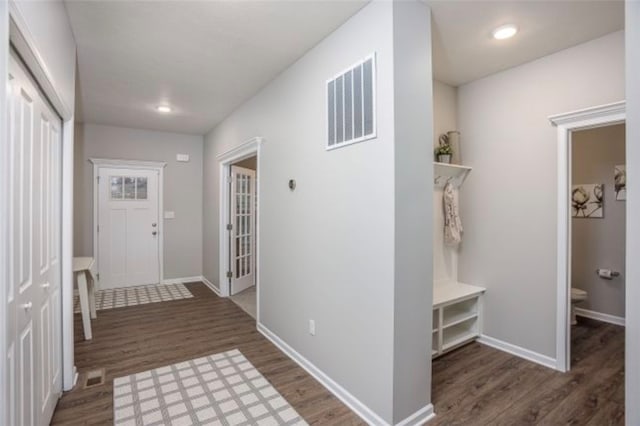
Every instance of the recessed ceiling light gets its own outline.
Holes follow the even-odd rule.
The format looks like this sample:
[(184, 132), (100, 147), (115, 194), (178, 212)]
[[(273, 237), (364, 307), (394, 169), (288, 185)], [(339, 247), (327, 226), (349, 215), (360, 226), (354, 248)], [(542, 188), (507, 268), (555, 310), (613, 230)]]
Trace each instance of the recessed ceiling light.
[(507, 39), (513, 37), (517, 33), (518, 29), (515, 25), (510, 24), (504, 25), (497, 28), (492, 32), (493, 37), (498, 40), (502, 40)]
[(166, 105), (160, 105), (156, 107), (156, 110), (161, 113), (170, 113), (172, 110), (170, 106)]

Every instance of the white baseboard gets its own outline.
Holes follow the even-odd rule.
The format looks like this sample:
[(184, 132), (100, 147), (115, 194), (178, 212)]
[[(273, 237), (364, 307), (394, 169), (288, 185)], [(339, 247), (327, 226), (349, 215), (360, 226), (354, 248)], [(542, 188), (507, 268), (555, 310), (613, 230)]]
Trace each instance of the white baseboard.
[(428, 404), (428, 405), (417, 411), (400, 422), (394, 426), (420, 426), (427, 422), (435, 417), (434, 408), (432, 404)]
[(176, 284), (180, 283), (197, 282), (202, 280), (202, 276), (192, 276), (190, 277), (183, 277), (177, 278), (163, 279), (161, 283), (164, 284)]
[[(327, 389), (367, 423), (370, 425), (389, 426), (387, 422), (354, 396), (296, 351), (280, 338), (261, 323), (257, 323), (257, 330), (262, 334), (284, 353), (305, 370)], [(412, 421), (409, 423), (402, 423), (402, 426), (417, 425), (422, 424)], [(418, 412), (406, 419), (409, 420), (414, 416), (417, 421), (418, 413), (420, 413), (419, 417), (421, 418), (423, 413)], [(430, 411), (433, 412), (432, 406)]]
[(581, 308), (575, 308), (575, 312), (577, 316), (579, 316), (588, 318), (608, 323), (621, 326), (625, 326), (625, 318), (608, 314), (603, 313), (585, 309)]
[(557, 369), (557, 363), (556, 359), (535, 352), (500, 340), (486, 335), (482, 335), (476, 340), (480, 343), (508, 353), (555, 370)]
[(205, 277), (201, 275), (200, 279), (209, 289), (217, 295), (217, 296), (222, 297), (221, 294), (220, 290), (210, 281)]

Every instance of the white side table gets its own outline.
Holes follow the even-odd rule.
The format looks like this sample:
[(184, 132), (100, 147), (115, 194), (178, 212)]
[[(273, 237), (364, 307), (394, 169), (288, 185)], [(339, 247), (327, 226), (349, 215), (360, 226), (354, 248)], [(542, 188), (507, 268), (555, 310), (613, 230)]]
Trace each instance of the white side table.
[(97, 319), (95, 300), (95, 280), (91, 271), (95, 261), (93, 257), (75, 257), (73, 260), (73, 270), (77, 286), (78, 287), (85, 340), (92, 340), (91, 322), (91, 318)]

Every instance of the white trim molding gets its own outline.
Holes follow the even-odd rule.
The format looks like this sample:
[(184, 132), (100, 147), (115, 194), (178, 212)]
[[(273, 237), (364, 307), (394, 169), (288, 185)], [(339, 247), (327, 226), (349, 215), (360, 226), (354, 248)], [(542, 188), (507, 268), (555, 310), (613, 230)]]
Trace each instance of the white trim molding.
[(203, 277), (201, 276), (192, 276), (188, 277), (183, 277), (177, 278), (163, 279), (160, 284), (167, 285), (172, 284), (189, 283), (198, 282), (202, 281)]
[(9, 184), (9, 160), (8, 109), (8, 83), (7, 78), (9, 70), (9, 12), (8, 3), (3, 1), (0, 5), (0, 33), (4, 44), (0, 49), (0, 72), (4, 80), (0, 90), (0, 133), (0, 290), (0, 305), (2, 309), (0, 313), (0, 352), (2, 359), (0, 363), (0, 424), (10, 424), (8, 401), (6, 394), (8, 389), (7, 352), (7, 339), (8, 317), (6, 307), (7, 288), (10, 284), (8, 275), (9, 257), (9, 240), (8, 236), (9, 224), (9, 201), (10, 195)]
[(261, 200), (260, 191), (261, 157), (260, 153), (264, 140), (262, 137), (255, 137), (237, 146), (216, 156), (220, 168), (219, 183), (219, 209), (219, 281), (221, 297), (228, 297), (230, 294), (230, 280), (226, 277), (227, 269), (230, 264), (229, 260), (230, 256), (227, 236), (229, 231), (226, 229), (230, 219), (229, 199), (230, 193), (229, 183), (230, 169), (232, 164), (255, 155), (257, 159), (256, 182), (256, 195), (257, 205), (256, 210), (257, 214), (256, 221), (256, 255), (257, 275), (256, 279), (257, 291), (257, 318), (260, 319), (260, 293), (259, 278), (261, 269), (259, 266), (259, 258), (260, 204)]
[(432, 404), (428, 404), (428, 405), (424, 407), (417, 411), (398, 423), (395, 424), (395, 426), (420, 426), (434, 418), (435, 418), (434, 408)]
[(165, 162), (152, 161), (136, 160), (116, 159), (96, 158), (89, 158), (89, 161), (95, 166), (114, 168), (126, 168), (143, 169), (158, 170), (166, 167), (167, 163)]
[(625, 326), (625, 318), (608, 314), (577, 307), (575, 309), (575, 315), (596, 320), (620, 326)]
[(163, 216), (164, 208), (164, 169), (167, 163), (165, 162), (134, 160), (116, 159), (94, 158), (88, 158), (93, 165), (93, 224), (92, 228), (93, 236), (93, 255), (96, 269), (99, 274), (99, 251), (97, 227), (99, 210), (98, 206), (99, 200), (98, 179), (101, 168), (109, 168), (147, 170), (153, 170), (158, 172), (158, 221), (159, 245), (158, 249), (159, 265), (159, 283), (164, 283), (164, 220)]
[(214, 293), (218, 296), (221, 297), (221, 293), (219, 289), (210, 281), (205, 277), (203, 275), (200, 280)]
[(556, 369), (557, 361), (550, 357), (510, 343), (483, 334), (476, 340), (480, 343), (505, 352), (552, 369)]
[(626, 120), (626, 107), (625, 100), (613, 103), (607, 104), (555, 115), (549, 117), (550, 122), (557, 127), (557, 180), (557, 271), (556, 275), (557, 285), (556, 322), (556, 369), (563, 372), (570, 371), (570, 333), (571, 321), (570, 317), (571, 259), (571, 219), (570, 215), (571, 155), (571, 132), (621, 123)]

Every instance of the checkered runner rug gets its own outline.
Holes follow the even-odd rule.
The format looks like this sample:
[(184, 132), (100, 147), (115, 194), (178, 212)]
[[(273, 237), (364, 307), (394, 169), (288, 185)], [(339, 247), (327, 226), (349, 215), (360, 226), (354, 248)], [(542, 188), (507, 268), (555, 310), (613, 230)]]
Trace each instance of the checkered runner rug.
[(249, 425), (268, 426), (291, 425), (308, 425), (293, 408), (242, 354), (239, 350), (235, 349), (230, 351), (187, 361), (120, 378), (114, 379), (114, 424), (118, 426), (165, 425), (185, 426), (194, 425), (227, 425), (240, 426)]
[[(149, 285), (121, 288), (98, 290), (95, 295), (96, 301), (96, 310), (103, 310), (145, 304), (184, 299), (189, 298), (193, 298), (193, 294), (189, 291), (185, 285), (181, 283), (175, 284)], [(74, 293), (74, 313), (81, 313), (77, 289)]]

